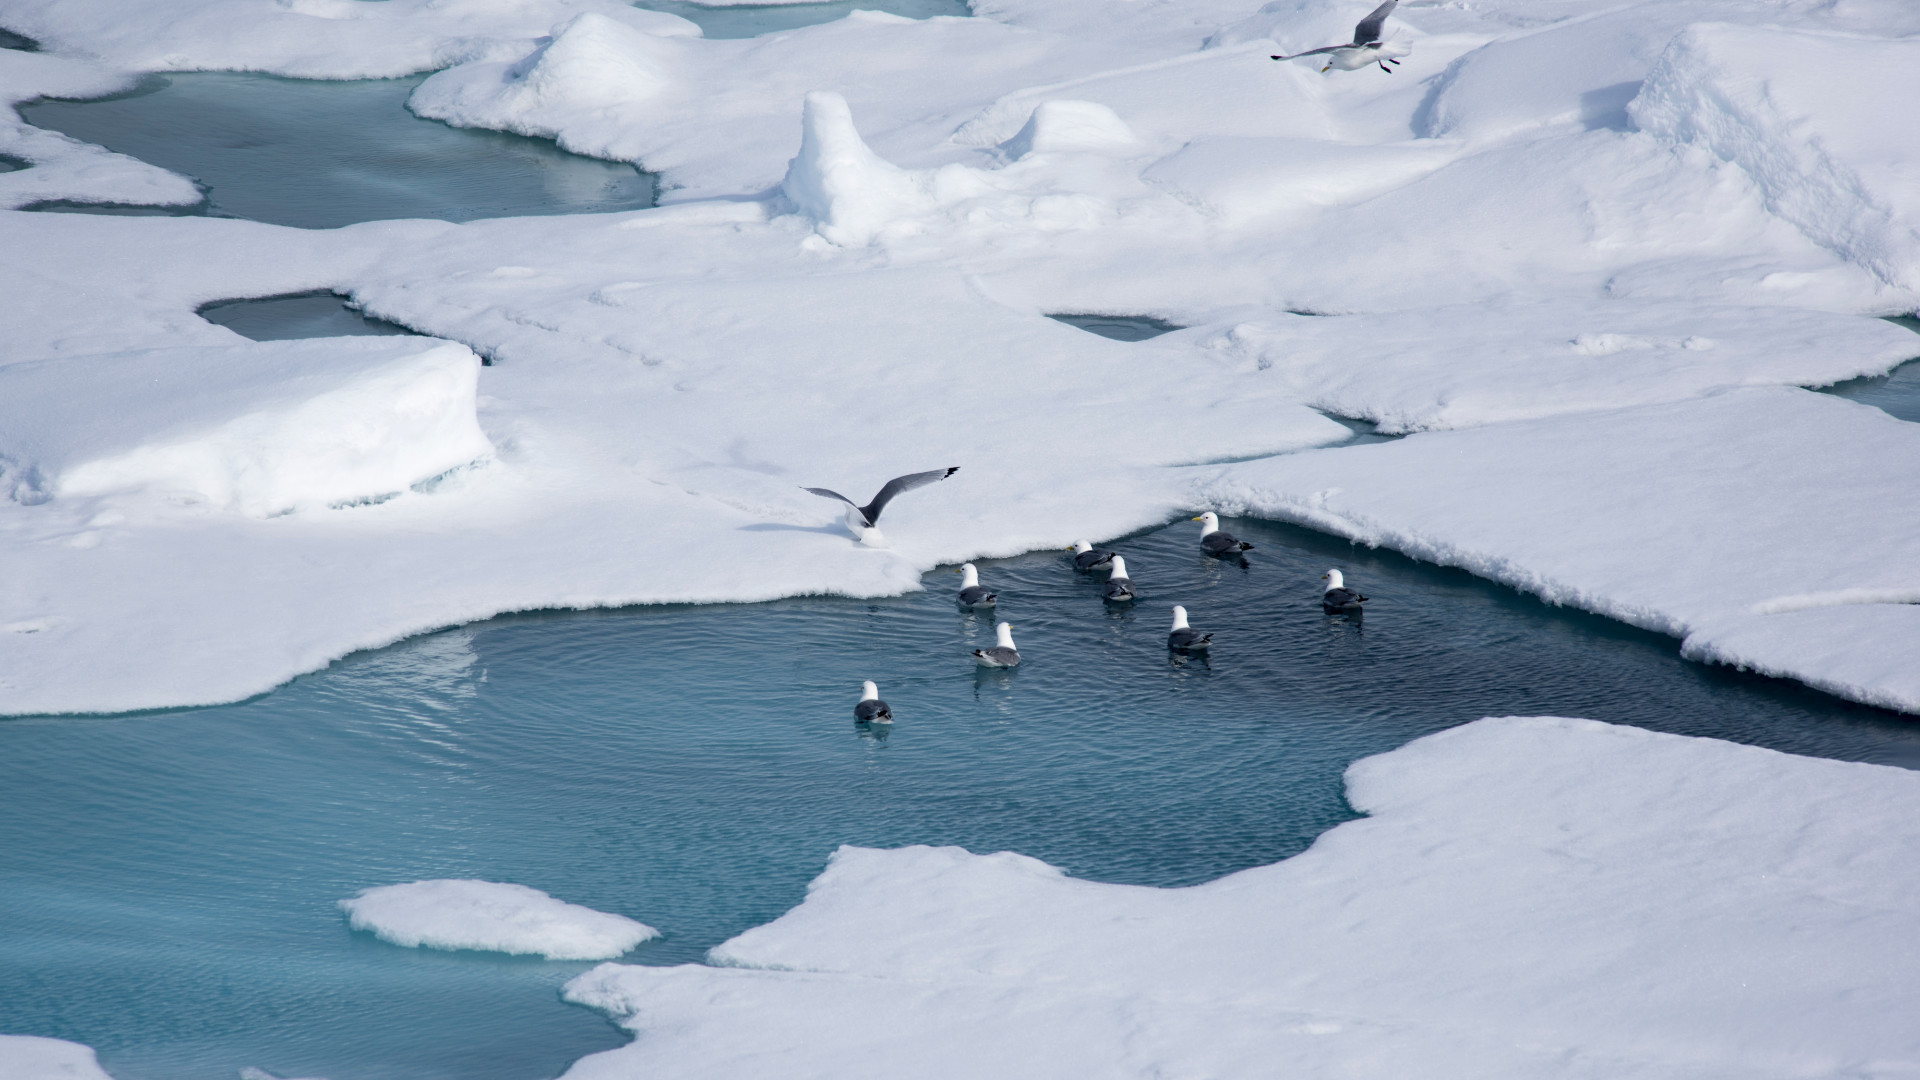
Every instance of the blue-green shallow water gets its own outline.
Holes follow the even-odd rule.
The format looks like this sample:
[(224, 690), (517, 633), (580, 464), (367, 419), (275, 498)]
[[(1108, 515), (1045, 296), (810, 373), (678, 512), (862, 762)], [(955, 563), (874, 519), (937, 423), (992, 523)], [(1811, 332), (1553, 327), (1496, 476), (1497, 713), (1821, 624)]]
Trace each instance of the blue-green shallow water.
[[(1899, 419), (1920, 423), (1920, 359), (1906, 361), (1887, 375), (1855, 379), (1820, 388), (1825, 392), (1877, 407)], [(1899, 316), (1886, 320), (1920, 333), (1920, 316)]]
[(301, 293), (220, 301), (203, 305), (196, 312), (200, 317), (256, 341), (303, 339), (342, 336), (386, 336), (411, 334), (407, 328), (385, 320), (369, 316), (350, 305), (346, 297), (322, 290)]
[[(1242, 521), (1227, 528), (1259, 545), (1244, 565), (1200, 557), (1192, 522), (1117, 542), (1145, 596), (1131, 609), (1103, 605), (1097, 579), (1072, 572), (1060, 552), (982, 564), (1028, 661), (1015, 672), (976, 672), (965, 652), (992, 639), (991, 620), (952, 608), (953, 572), (929, 574), (930, 593), (879, 601), (807, 598), (767, 604), (506, 617), (359, 655), (242, 705), (120, 717), (25, 719), (0, 724), (0, 1030), (89, 1042), (120, 1080), (232, 1077), (241, 1066), (334, 1080), (542, 1077), (622, 1037), (596, 1014), (557, 1001), (561, 982), (589, 965), (396, 948), (348, 931), (334, 901), (367, 886), (443, 875), (518, 882), (659, 926), (667, 936), (631, 954), (648, 963), (695, 961), (707, 947), (790, 908), (836, 845), (931, 843), (1023, 851), (1100, 880), (1179, 886), (1288, 856), (1349, 815), (1339, 778), (1348, 762), (1485, 714), (1558, 713), (1732, 739), (1797, 752), (1911, 765), (1920, 762), (1920, 725), (1785, 683), (1680, 661), (1673, 640), (1538, 603), (1482, 581), (1290, 527)], [(1177, 661), (1164, 650), (1168, 606), (1178, 601), (1218, 637), (1213, 659)], [(1321, 614), (1317, 575), (1335, 564), (1374, 599), (1363, 623)], [(876, 678), (899, 720), (890, 733), (858, 731), (850, 718), (861, 678)]]
[[(308, 228), (327, 228), (372, 220), (427, 217), (457, 222), (489, 217), (619, 211), (653, 206), (655, 178), (631, 166), (567, 153), (549, 141), (473, 129), (459, 129), (417, 117), (404, 108), (412, 89), (427, 77), (337, 82), (286, 79), (251, 73), (208, 72), (149, 77), (133, 92), (91, 101), (42, 100), (19, 106), (20, 114), (30, 122), (189, 176), (207, 192), (202, 205), (149, 212), (213, 214)], [(44, 206), (50, 210), (127, 212), (127, 207)]]

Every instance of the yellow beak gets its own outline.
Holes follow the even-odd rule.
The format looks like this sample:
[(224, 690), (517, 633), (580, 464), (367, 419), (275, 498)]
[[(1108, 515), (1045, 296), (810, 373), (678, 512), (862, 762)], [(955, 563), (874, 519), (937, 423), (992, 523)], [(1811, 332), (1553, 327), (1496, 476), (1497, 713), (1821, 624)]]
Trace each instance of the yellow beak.
[(1200, 521), (1204, 520), (1204, 516), (1197, 516), (1189, 519), (1195, 521)]

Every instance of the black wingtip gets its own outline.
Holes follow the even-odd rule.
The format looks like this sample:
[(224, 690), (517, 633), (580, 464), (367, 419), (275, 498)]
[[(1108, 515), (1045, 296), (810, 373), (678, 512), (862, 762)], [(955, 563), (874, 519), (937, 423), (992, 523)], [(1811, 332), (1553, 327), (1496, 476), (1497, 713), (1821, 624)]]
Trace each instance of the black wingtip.
[(954, 467), (947, 467), (945, 476), (949, 477), (954, 473), (958, 471), (960, 467), (956, 466)]
[(1277, 61), (1286, 59), (1286, 57), (1281, 55), (1271, 55), (1270, 59)]
[(1255, 545), (1243, 541), (1239, 543), (1239, 550), (1243, 551), (1252, 550)]

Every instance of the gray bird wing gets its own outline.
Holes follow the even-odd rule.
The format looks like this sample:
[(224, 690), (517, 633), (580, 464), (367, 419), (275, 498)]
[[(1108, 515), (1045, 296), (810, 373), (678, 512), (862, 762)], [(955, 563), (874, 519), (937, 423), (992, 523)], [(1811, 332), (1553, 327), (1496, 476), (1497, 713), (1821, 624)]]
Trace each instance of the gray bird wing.
[[(1296, 54), (1271, 56), (1275, 60), (1289, 60), (1312, 55), (1324, 54), (1351, 48), (1351, 45), (1334, 45), (1315, 49)], [(1390, 0), (1390, 3), (1397, 3), (1399, 0)]]
[(1353, 45), (1364, 45), (1379, 41), (1384, 22), (1397, 6), (1399, 0), (1386, 0), (1382, 4), (1365, 17), (1356, 27)]
[(860, 508), (870, 525), (875, 525), (881, 513), (889, 502), (901, 493), (942, 480), (956, 472), (959, 466), (907, 475), (892, 479), (885, 484), (869, 505)]
[(1347, 606), (1359, 602), (1363, 599), (1357, 590), (1344, 587), (1327, 591), (1323, 597), (1323, 603), (1332, 606)]
[[(803, 490), (818, 496), (834, 499), (844, 502), (856, 509), (861, 509), (852, 500), (843, 495), (828, 489), (821, 488), (803, 487)], [(868, 526), (873, 524), (871, 515), (867, 515)], [(863, 515), (867, 512), (862, 510)]]

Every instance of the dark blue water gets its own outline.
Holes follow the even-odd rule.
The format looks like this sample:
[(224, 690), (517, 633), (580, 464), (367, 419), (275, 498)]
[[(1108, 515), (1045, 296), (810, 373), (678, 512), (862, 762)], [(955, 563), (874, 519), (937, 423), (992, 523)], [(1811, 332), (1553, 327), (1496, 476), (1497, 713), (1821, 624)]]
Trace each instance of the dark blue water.
[[(144, 212), (211, 214), (310, 228), (329, 228), (369, 220), (420, 218), (462, 221), (491, 217), (614, 211), (651, 207), (655, 197), (654, 177), (629, 165), (566, 153), (549, 141), (451, 126), (413, 116), (404, 103), (423, 78), (337, 82), (285, 79), (252, 73), (194, 73), (152, 77), (128, 94), (83, 102), (42, 100), (19, 107), (27, 121), (189, 176), (202, 186), (207, 198), (198, 206)], [(92, 207), (57, 201), (34, 209), (127, 212), (126, 208)]]
[(964, 17), (972, 15), (967, 0), (830, 0), (824, 3), (712, 6), (680, 0), (640, 0), (635, 6), (681, 16), (699, 25), (705, 37), (713, 39), (740, 39), (838, 20), (857, 9), (881, 11), (916, 19), (944, 16)]
[[(1849, 759), (1920, 764), (1920, 725), (1785, 683), (1680, 661), (1675, 641), (1532, 601), (1483, 581), (1289, 527), (1240, 521), (1226, 527), (1259, 545), (1244, 565), (1200, 557), (1192, 522), (1118, 542), (1145, 597), (1131, 608), (1103, 605), (1097, 580), (1073, 573), (1061, 552), (981, 564), (1027, 660), (1014, 672), (977, 672), (966, 651), (992, 640), (991, 618), (955, 611), (951, 570), (929, 575), (930, 593), (881, 601), (808, 598), (762, 604), (506, 617), (359, 655), (244, 705), (119, 717), (0, 721), (0, 1029), (92, 1043), (119, 1080), (224, 1077), (245, 1066), (338, 1080), (544, 1077), (622, 1037), (595, 1014), (557, 1001), (559, 984), (588, 965), (396, 948), (348, 931), (334, 901), (367, 886), (443, 875), (518, 882), (659, 926), (666, 936), (631, 953), (638, 962), (675, 963), (793, 906), (835, 845), (931, 843), (1023, 851), (1100, 880), (1180, 886), (1289, 856), (1350, 814), (1339, 781), (1348, 762), (1485, 714), (1562, 713)], [(1374, 598), (1364, 622), (1322, 614), (1317, 576), (1331, 565)], [(1218, 636), (1210, 660), (1172, 658), (1163, 645), (1171, 603)], [(863, 678), (876, 679), (899, 720), (891, 731), (858, 731), (850, 714)]]
[[(1887, 375), (1855, 379), (1821, 388), (1825, 392), (1877, 407), (1899, 419), (1920, 423), (1920, 357), (1900, 365)], [(1920, 316), (1901, 316), (1886, 320), (1920, 333)], [(1916, 343), (1916, 351), (1920, 351), (1920, 343)]]
[(1150, 339), (1183, 328), (1178, 325), (1152, 316), (1141, 316), (1057, 313), (1048, 317), (1083, 330), (1115, 340), (1131, 342)]
[(257, 341), (353, 336), (403, 335), (413, 333), (408, 328), (363, 313), (349, 304), (348, 298), (325, 290), (258, 298), (226, 300), (203, 305), (196, 312), (203, 318)]
[(39, 51), (40, 47), (39, 43), (35, 40), (15, 32), (0, 28), (0, 49), (7, 49), (20, 51), (35, 52)]

